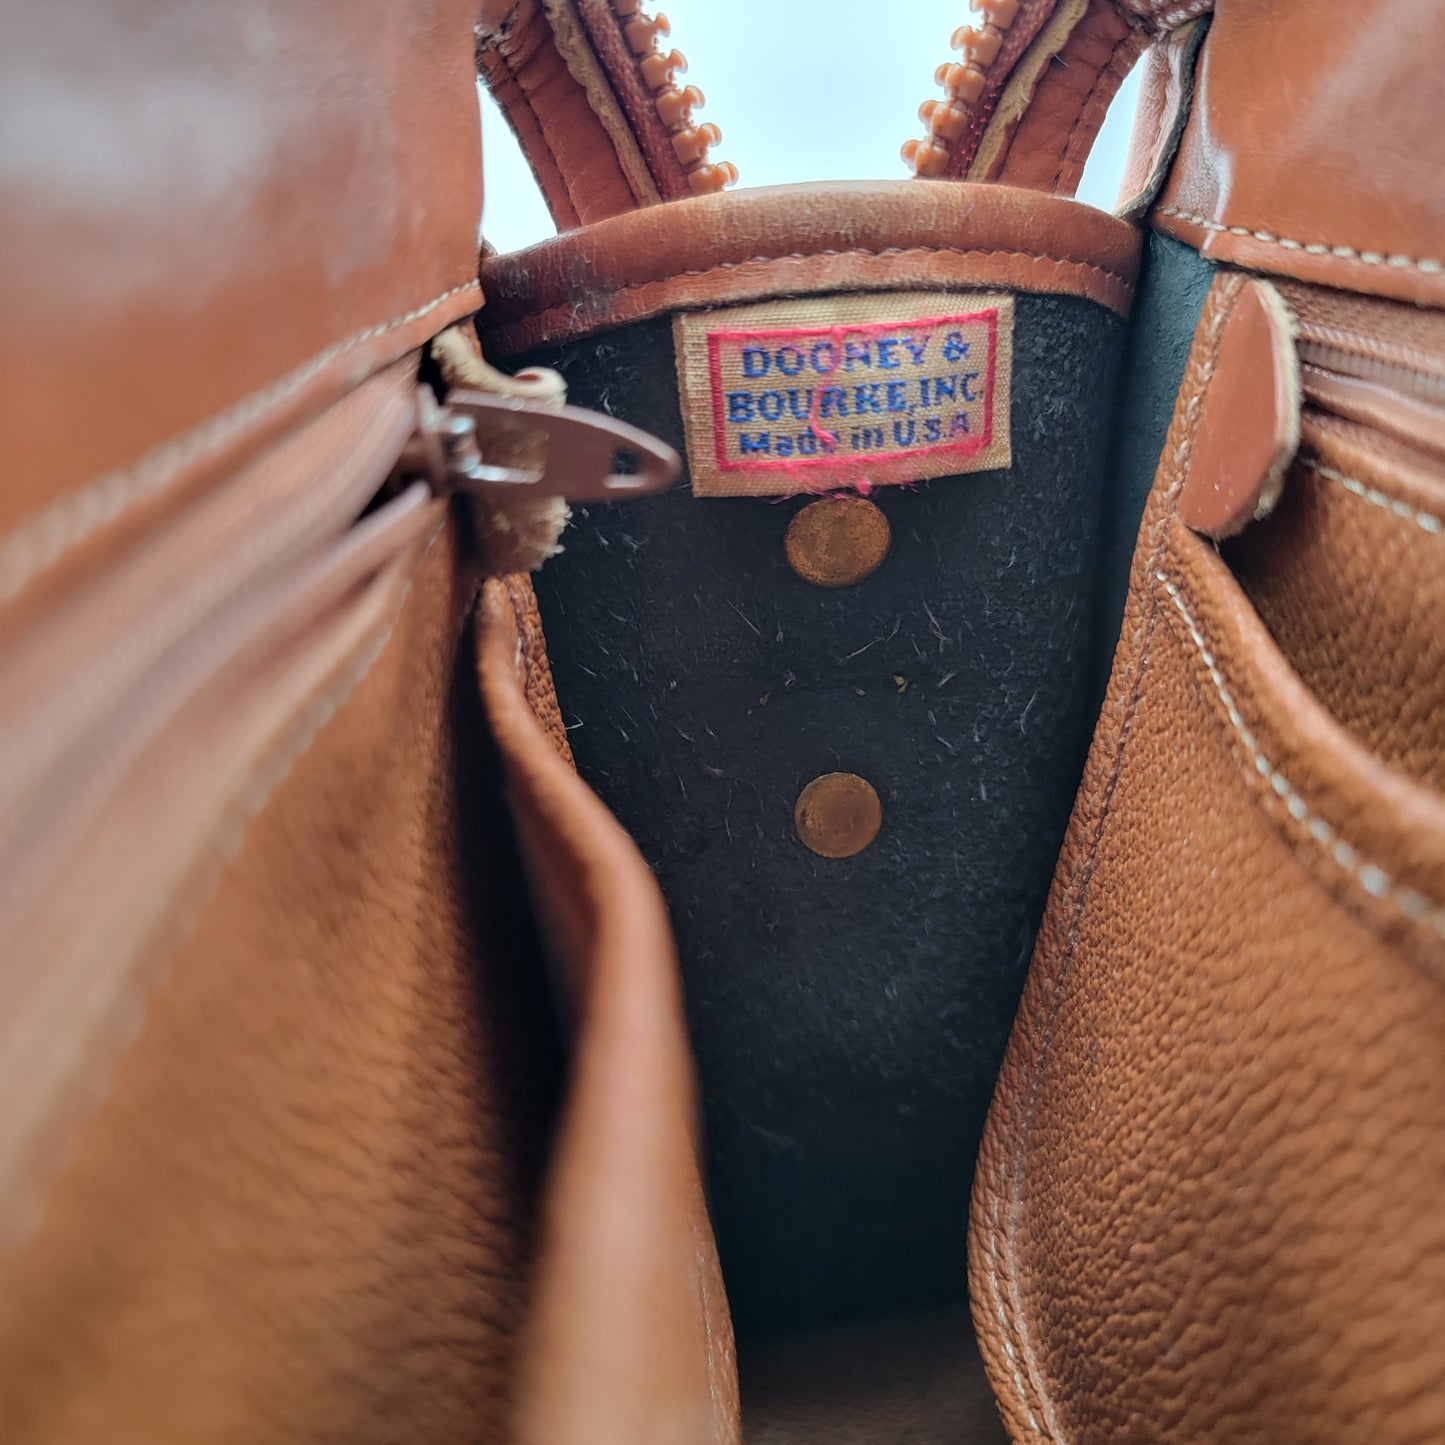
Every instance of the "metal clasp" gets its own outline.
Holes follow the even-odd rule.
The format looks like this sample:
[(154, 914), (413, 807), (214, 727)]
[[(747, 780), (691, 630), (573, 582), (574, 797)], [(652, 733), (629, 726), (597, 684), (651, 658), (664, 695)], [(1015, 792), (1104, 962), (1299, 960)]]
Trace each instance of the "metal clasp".
[(647, 432), (603, 414), (575, 406), (548, 407), (526, 399), (461, 389), (450, 392), (445, 403), (438, 403), (428, 387), (419, 387), (417, 428), (399, 463), (405, 474), (426, 476), (438, 492), (494, 497), (522, 491), (565, 498), (573, 502), (611, 501), (662, 491), (673, 485), (680, 473), (681, 459), (671, 447)]

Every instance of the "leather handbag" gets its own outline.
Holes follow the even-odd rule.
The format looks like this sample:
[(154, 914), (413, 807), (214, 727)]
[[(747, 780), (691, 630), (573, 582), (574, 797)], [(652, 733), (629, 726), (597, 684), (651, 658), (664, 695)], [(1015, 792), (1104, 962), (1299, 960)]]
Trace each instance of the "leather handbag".
[[(1445, 592), (1445, 122), (1433, 77), (1445, 16), (1424, 0), (1357, 9), (1297, 0), (977, 0), (905, 154), (913, 179), (741, 190), (661, 18), (630, 0), (95, 0), (11, 9), (4, 52), (3, 430), (11, 463), (0, 497), (0, 1438), (7, 1442), (769, 1442), (1421, 1442), (1445, 1438)], [(560, 234), (517, 254), (480, 245), (479, 75), (520, 139)], [(1110, 98), (1137, 63), (1142, 97), (1116, 214), (1071, 199)]]

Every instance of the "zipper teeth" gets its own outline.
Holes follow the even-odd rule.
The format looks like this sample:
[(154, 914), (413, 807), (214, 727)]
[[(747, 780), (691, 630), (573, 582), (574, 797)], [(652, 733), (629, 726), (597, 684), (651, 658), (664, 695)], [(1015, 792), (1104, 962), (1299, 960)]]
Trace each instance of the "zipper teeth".
[[(76, 739), (94, 716), (106, 714), (145, 669), (260, 576), (284, 565), (334, 529), (348, 528), (384, 479), (412, 424), (409, 387), (399, 392), (395, 367), (368, 382), (313, 423), (238, 473), (235, 485), (222, 488), (118, 565), (115, 574), (123, 585), (105, 589), (36, 631), (36, 641), (0, 661), (0, 676), (10, 702), (39, 687), (35, 702), (13, 718), (0, 705), (0, 813), (10, 814), (32, 780)], [(55, 676), (46, 659), (76, 654), (84, 646), (98, 650), (93, 662)], [(211, 560), (183, 575), (177, 558), (191, 552)], [(268, 498), (263, 512), (244, 506), (243, 486)], [(167, 578), (162, 591), (152, 579)]]
[(989, 71), (998, 58), (1005, 33), (1012, 28), (1018, 16), (1021, 0), (969, 0), (969, 9), (983, 18), (978, 26), (960, 26), (952, 33), (951, 47), (963, 53), (963, 62), (943, 62), (935, 72), (935, 82), (945, 90), (944, 99), (926, 99), (918, 110), (919, 117), (927, 129), (924, 138), (905, 141), (901, 155), (916, 177), (935, 178), (944, 174), (954, 147), (964, 132), (986, 89)]
[(738, 180), (737, 168), (729, 162), (711, 160), (708, 153), (721, 139), (721, 128), (710, 122), (695, 123), (692, 112), (704, 104), (703, 92), (694, 85), (678, 87), (675, 76), (688, 70), (686, 58), (675, 47), (664, 54), (658, 42), (670, 34), (670, 24), (664, 13), (649, 14), (641, 8), (641, 0), (609, 0), (641, 82), (651, 97), (656, 114), (671, 139), (672, 147), (695, 196), (720, 191)]
[(428, 486), (417, 483), (356, 524), (339, 542), (296, 559), (276, 576), (259, 576), (132, 681), (131, 687), (113, 702), (108, 713), (65, 754), (62, 767), (51, 766), (0, 835), (0, 925), (17, 916), (47, 876), (65, 842), (89, 814), (89, 803), (107, 798), (129, 764), (178, 710), (216, 675), (271, 635), (303, 606), (317, 614), (415, 540), (438, 513)]
[(1322, 369), (1389, 387), (1411, 398), (1436, 406), (1445, 406), (1445, 378), (1436, 359), (1416, 350), (1394, 346), (1386, 342), (1373, 342), (1330, 327), (1300, 327), (1300, 348), (1301, 360)]

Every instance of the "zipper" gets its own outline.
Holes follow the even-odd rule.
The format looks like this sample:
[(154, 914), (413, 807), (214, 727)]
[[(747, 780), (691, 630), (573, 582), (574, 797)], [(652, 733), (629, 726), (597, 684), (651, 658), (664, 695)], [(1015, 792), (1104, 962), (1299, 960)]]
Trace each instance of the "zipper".
[(589, 503), (648, 494), (672, 483), (681, 465), (673, 449), (637, 428), (587, 410), (462, 390), (440, 402), (415, 380), (414, 354), (381, 372), (137, 540), (0, 644), (0, 1090), (17, 1105), (0, 1117), (0, 1252), (24, 1238), (43, 1186), (64, 1154), (64, 1140), (138, 1022), (149, 979), (143, 968), (175, 897), (186, 893), (261, 770), (340, 677), (359, 676), (386, 638), (415, 563), (456, 495), (505, 508), (512, 497), (546, 494)]
[(901, 151), (903, 160), (917, 178), (938, 178), (945, 174), (957, 144), (969, 126), (990, 82), (990, 72), (997, 62), (1006, 37), (1018, 18), (1022, 0), (970, 0), (969, 8), (981, 17), (979, 25), (957, 27), (951, 37), (951, 48), (961, 52), (961, 61), (941, 63), (935, 72), (935, 83), (945, 91), (944, 98), (924, 100), (917, 114), (927, 130), (923, 138), (906, 140)]
[[(38, 836), (63, 832), (119, 765), (117, 739), (132, 733), (131, 711), (155, 712), (157, 697), (187, 696), (212, 664), (225, 658), (241, 617), (268, 612), (290, 575), (372, 524), (358, 521), (375, 497), (388, 498), (376, 516), (425, 491), (438, 500), (457, 494), (503, 507), (517, 495), (546, 495), (589, 504), (652, 493), (671, 485), (681, 468), (677, 452), (653, 436), (616, 419), (577, 407), (549, 408), (528, 399), (461, 390), (439, 403), (428, 387), (414, 387), (405, 361), (367, 382), (130, 552), (59, 611), (32, 624), (0, 658), (0, 875), (0, 939), (18, 880), (34, 876), (43, 853)], [(218, 617), (232, 618), (209, 644), (197, 645)], [(164, 669), (179, 655), (191, 659), (179, 681)], [(397, 550), (414, 540), (403, 529), (393, 536)], [(493, 450), (507, 455), (505, 466), (486, 459)]]
[(1355, 295), (1278, 277), (1275, 283), (1292, 314), (1303, 398), (1315, 407), (1432, 453), (1445, 456), (1445, 316), (1398, 303)]
[[(425, 386), (411, 391), (406, 372), (394, 368), (365, 382), (297, 436), (282, 442), (156, 537), (139, 546), (59, 613), (28, 628), (0, 659), (0, 818), (16, 818), (36, 781), (65, 758), (97, 718), (108, 718), (146, 670), (243, 590), (268, 588), (288, 566), (348, 529), (389, 481), (392, 494), (420, 477), (439, 498), (456, 493), (501, 504), (522, 492), (590, 503), (657, 491), (675, 481), (681, 463), (674, 450), (636, 427), (577, 407), (549, 409), (524, 399), (461, 390), (439, 405)], [(500, 446), (532, 458), (532, 465), (488, 463), (485, 452)], [(0, 843), (0, 904), (9, 871)]]
[[(670, 24), (665, 14), (645, 12), (640, 0), (605, 0), (605, 15), (617, 29), (631, 58), (631, 77), (640, 96), (644, 96), (682, 170), (686, 184), (693, 195), (711, 194), (735, 183), (739, 172), (730, 162), (712, 160), (710, 151), (721, 139), (720, 128), (711, 122), (697, 123), (692, 113), (705, 104), (703, 93), (695, 85), (679, 86), (676, 77), (688, 69), (686, 58), (675, 47), (664, 52), (659, 42), (670, 35)], [(618, 86), (625, 103), (630, 87)]]
[(1313, 404), (1344, 418), (1376, 428), (1427, 451), (1445, 455), (1445, 359), (1383, 338), (1360, 336), (1332, 327), (1300, 322), (1298, 344), (1303, 392)]

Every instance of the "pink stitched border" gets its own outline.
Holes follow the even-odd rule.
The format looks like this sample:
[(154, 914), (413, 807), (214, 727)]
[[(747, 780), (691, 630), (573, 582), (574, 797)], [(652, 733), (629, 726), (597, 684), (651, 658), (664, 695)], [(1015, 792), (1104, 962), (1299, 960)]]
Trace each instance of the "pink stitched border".
[[(987, 448), (992, 440), (995, 391), (998, 309), (992, 309), (944, 316), (831, 326), (709, 331), (708, 336), (709, 364), (717, 467), (724, 471), (786, 471), (823, 466), (863, 470), (879, 464), (948, 452), (965, 458)], [(976, 322), (985, 322), (988, 332), (987, 376), (984, 403), (985, 425), (982, 433), (965, 440), (921, 448), (899, 448), (869, 453), (866, 458), (824, 456), (758, 461), (734, 461), (727, 459), (722, 394), (720, 343), (750, 340), (826, 336), (836, 340), (848, 335), (912, 328), (933, 328)], [(819, 380), (831, 379), (833, 372)]]

